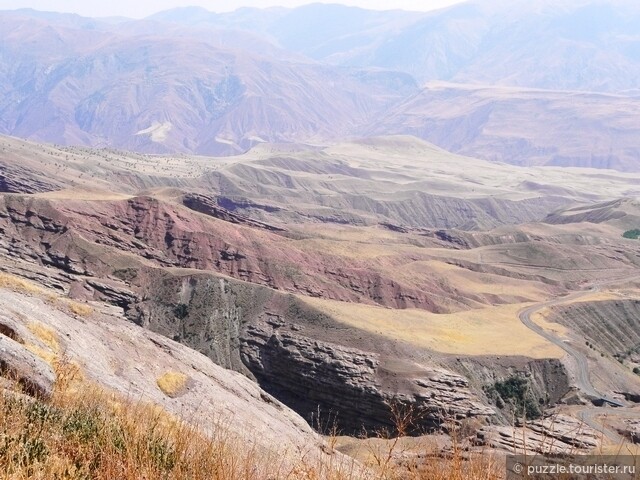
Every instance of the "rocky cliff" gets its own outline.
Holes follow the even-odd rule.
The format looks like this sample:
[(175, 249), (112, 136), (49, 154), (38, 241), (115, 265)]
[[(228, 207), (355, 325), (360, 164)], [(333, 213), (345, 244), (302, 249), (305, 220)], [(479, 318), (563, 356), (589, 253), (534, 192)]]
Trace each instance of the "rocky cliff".
[(181, 274), (140, 273), (150, 277), (141, 299), (129, 312), (137, 323), (204, 353), (217, 363), (244, 373), (257, 381), (263, 388), (317, 426), (332, 421), (343, 431), (353, 433), (372, 432), (380, 428), (393, 429), (392, 406), (398, 403), (416, 412), (416, 431), (433, 430), (469, 417), (484, 417), (494, 414), (493, 410), (483, 405), (463, 377), (433, 364), (414, 365), (410, 374), (399, 375), (388, 372), (394, 363), (403, 362), (398, 358), (384, 358), (376, 352), (322, 340), (313, 328), (343, 329), (328, 316), (305, 305), (293, 295), (284, 295), (268, 288), (206, 274), (185, 271)]
[(251, 325), (246, 329), (241, 347), (243, 360), (264, 388), (310, 419), (315, 415), (320, 425), (327, 425), (334, 421), (344, 431), (355, 434), (383, 429), (395, 431), (394, 411), (399, 408), (412, 412), (414, 416), (410, 429), (413, 433), (445, 428), (447, 423), (455, 423), (465, 418), (490, 416), (495, 412), (479, 402), (465, 378), (448, 370), (417, 366), (412, 375), (397, 379), (392, 385), (383, 379), (386, 362), (375, 352), (359, 350), (316, 340), (297, 333), (299, 327), (273, 315), (260, 325)]

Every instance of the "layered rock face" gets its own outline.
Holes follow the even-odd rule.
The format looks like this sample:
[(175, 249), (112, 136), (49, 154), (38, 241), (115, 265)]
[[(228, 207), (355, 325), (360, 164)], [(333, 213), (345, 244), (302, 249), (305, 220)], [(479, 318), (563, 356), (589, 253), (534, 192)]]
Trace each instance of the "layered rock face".
[(17, 193), (33, 193), (50, 191), (60, 187), (60, 185), (55, 183), (32, 171), (22, 167), (13, 165), (0, 165), (0, 192)]
[(555, 415), (528, 423), (526, 427), (487, 426), (483, 428), (478, 432), (476, 440), (478, 444), (525, 455), (548, 454), (555, 454), (559, 455), (566, 454), (586, 453), (598, 447), (601, 434), (575, 418), (564, 415)]
[(315, 340), (296, 333), (299, 327), (273, 316), (260, 325), (248, 326), (242, 340), (241, 350), (243, 361), (265, 389), (308, 418), (315, 415), (322, 426), (333, 421), (350, 433), (362, 433), (363, 429), (370, 431), (378, 429), (395, 429), (394, 409), (402, 409), (413, 414), (411, 429), (417, 431), (441, 428), (444, 423), (469, 417), (493, 415), (494, 411), (480, 403), (471, 392), (467, 380), (449, 371), (430, 368), (415, 372), (415, 376), (399, 379), (392, 388), (382, 377), (385, 364), (378, 354)]
[(483, 404), (469, 387), (467, 380), (453, 372), (430, 365), (412, 365), (411, 374), (397, 375), (390, 372), (393, 363), (403, 362), (397, 358), (384, 358), (377, 353), (321, 340), (306, 332), (319, 324), (333, 323), (329, 317), (305, 306), (294, 296), (280, 294), (267, 288), (215, 277), (207, 274), (186, 274), (180, 277), (164, 275), (149, 280), (142, 300), (130, 311), (137, 323), (204, 353), (219, 364), (244, 373), (257, 380), (261, 387), (292, 408), (315, 426), (326, 426), (334, 423), (342, 432), (359, 433), (394, 428), (393, 408), (399, 408), (414, 411), (413, 432), (437, 429), (466, 418), (490, 416), (496, 412)]
[[(570, 382), (567, 372), (561, 360), (557, 359), (539, 359), (535, 360), (524, 357), (501, 358), (497, 357), (470, 357), (453, 359), (448, 362), (451, 368), (464, 375), (475, 389), (487, 391), (494, 387), (496, 382), (503, 382), (509, 379), (518, 378), (525, 380), (527, 393), (532, 401), (539, 406), (542, 411), (550, 406), (567, 401), (566, 396), (571, 391)], [(496, 408), (496, 420), (507, 425), (513, 424), (514, 412), (513, 406), (509, 403), (501, 408)]]
[[(83, 275), (104, 276), (112, 273), (114, 262), (126, 267), (127, 263), (113, 258), (116, 251), (128, 253), (162, 267), (175, 267), (214, 271), (231, 277), (281, 290), (341, 300), (380, 304), (397, 308), (418, 307), (433, 311), (439, 308), (424, 290), (439, 287), (425, 285), (423, 289), (398, 283), (356, 261), (347, 261), (343, 258), (317, 255), (280, 245), (283, 239), (271, 231), (277, 228), (251, 221), (252, 229), (240, 230), (227, 220), (250, 221), (218, 209), (217, 214), (226, 216), (224, 222), (148, 197), (136, 197), (126, 201), (102, 202), (55, 202), (19, 196), (5, 196), (0, 199), (0, 229), (6, 234), (0, 241), (0, 248), (13, 257), (29, 257), (67, 272)], [(204, 209), (206, 204), (197, 204)]]
[(605, 352), (617, 357), (640, 363), (640, 301), (622, 298), (617, 300), (606, 300), (594, 302), (583, 302), (560, 307), (554, 310), (550, 318), (552, 321), (565, 325), (578, 332), (588, 341), (596, 345)]

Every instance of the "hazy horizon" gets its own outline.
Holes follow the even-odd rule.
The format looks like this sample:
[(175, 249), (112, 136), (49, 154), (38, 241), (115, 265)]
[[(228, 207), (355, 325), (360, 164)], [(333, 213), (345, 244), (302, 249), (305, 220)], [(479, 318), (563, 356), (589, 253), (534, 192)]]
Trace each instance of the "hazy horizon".
[(222, 3), (218, 2), (191, 0), (144, 0), (133, 2), (125, 0), (114, 0), (110, 2), (102, 2), (90, 3), (78, 0), (59, 0), (55, 1), (39, 0), (6, 0), (2, 6), (1, 10), (11, 10), (25, 8), (31, 8), (36, 10), (78, 14), (89, 17), (104, 17), (119, 16), (133, 18), (143, 18), (158, 12), (178, 7), (197, 6), (216, 12), (224, 12), (231, 11), (244, 7), (266, 8), (275, 6), (294, 7), (316, 3), (340, 4), (375, 10), (386, 10), (401, 9), (411, 11), (430, 11), (463, 2), (465, 0), (431, 0), (427, 1), (411, 0), (352, 0), (329, 2), (319, 2), (300, 0), (236, 0)]

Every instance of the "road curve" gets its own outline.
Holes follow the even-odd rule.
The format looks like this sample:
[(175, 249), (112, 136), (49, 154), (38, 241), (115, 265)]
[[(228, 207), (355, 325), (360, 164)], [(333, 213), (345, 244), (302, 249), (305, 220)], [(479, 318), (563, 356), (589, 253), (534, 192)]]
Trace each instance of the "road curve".
[(593, 397), (605, 398), (593, 387), (590, 380), (588, 361), (584, 354), (552, 333), (547, 331), (535, 323), (532, 319), (532, 315), (545, 308), (561, 304), (565, 302), (579, 298), (588, 294), (590, 292), (580, 292), (556, 300), (545, 302), (528, 307), (519, 312), (519, 318), (524, 325), (528, 328), (568, 353), (575, 366), (576, 382), (576, 386), (586, 394)]
[(615, 405), (623, 406), (619, 401), (609, 398), (596, 390), (590, 380), (589, 369), (587, 358), (583, 353), (571, 345), (535, 323), (532, 319), (532, 315), (545, 308), (560, 305), (589, 295), (597, 291), (603, 287), (640, 279), (640, 274), (636, 274), (628, 276), (595, 283), (587, 290), (572, 293), (568, 295), (552, 300), (536, 304), (525, 308), (518, 313), (520, 321), (528, 328), (563, 350), (569, 355), (573, 362), (575, 367), (576, 381), (576, 386), (586, 394), (590, 396), (599, 398)]
[[(587, 290), (577, 292), (555, 299), (524, 308), (518, 314), (520, 321), (528, 328), (563, 350), (568, 354), (574, 364), (576, 377), (575, 382), (577, 387), (588, 396), (603, 400), (613, 405), (624, 406), (620, 401), (610, 398), (596, 390), (590, 380), (588, 360), (585, 355), (570, 344), (557, 337), (537, 324), (532, 319), (532, 315), (545, 308), (560, 305), (589, 295), (603, 287), (640, 279), (640, 275), (635, 275), (595, 283)], [(584, 408), (579, 415), (582, 420), (593, 428), (598, 425), (596, 429), (612, 440), (616, 440), (620, 438), (616, 433), (595, 422), (595, 408)]]

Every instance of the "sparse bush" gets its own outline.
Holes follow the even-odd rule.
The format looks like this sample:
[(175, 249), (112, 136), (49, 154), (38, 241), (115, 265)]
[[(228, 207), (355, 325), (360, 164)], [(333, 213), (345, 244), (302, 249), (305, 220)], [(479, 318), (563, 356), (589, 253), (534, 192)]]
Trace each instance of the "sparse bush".
[(544, 404), (544, 401), (540, 402), (536, 401), (531, 391), (529, 379), (518, 375), (514, 375), (503, 381), (498, 381), (489, 387), (485, 387), (485, 392), (489, 398), (493, 400), (497, 407), (502, 409), (509, 405), (512, 407), (516, 416), (531, 419), (539, 418), (542, 414), (539, 403)]

